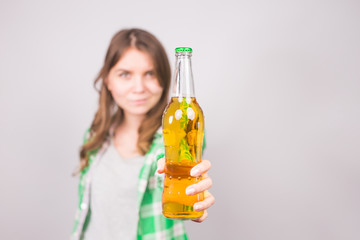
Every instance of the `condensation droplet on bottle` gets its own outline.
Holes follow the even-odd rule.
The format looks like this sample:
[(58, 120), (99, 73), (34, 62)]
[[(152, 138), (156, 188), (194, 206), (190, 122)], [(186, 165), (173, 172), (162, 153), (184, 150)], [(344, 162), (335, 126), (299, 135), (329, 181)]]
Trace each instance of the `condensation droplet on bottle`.
[(178, 102), (180, 103), (184, 100), (183, 99), (180, 95), (178, 98)]
[(182, 111), (183, 110), (179, 109), (175, 112), (175, 116), (176, 120), (180, 120), (182, 116)]
[(191, 179), (191, 177), (188, 177), (189, 182)]
[(172, 176), (169, 176), (170, 181), (172, 178)]
[(178, 180), (181, 180), (181, 177), (178, 177)]
[(193, 120), (195, 117), (195, 112), (194, 111), (190, 106), (187, 110), (187, 115), (190, 120)]
[(186, 99), (187, 104), (190, 104), (191, 103), (191, 99), (192, 98), (188, 97)]
[(173, 116), (170, 116), (169, 119), (169, 124), (171, 124), (173, 120)]

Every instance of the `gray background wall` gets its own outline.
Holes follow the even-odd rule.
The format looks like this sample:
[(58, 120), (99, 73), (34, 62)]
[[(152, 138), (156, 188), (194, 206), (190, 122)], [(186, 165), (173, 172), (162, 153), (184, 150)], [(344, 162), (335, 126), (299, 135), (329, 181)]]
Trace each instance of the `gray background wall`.
[(205, 113), (208, 139), (206, 157), (212, 161), (213, 167), (210, 173), (214, 182), (212, 192), (216, 197), (216, 203), (209, 211), (209, 217), (203, 224), (187, 223), (190, 239), (302, 240), (360, 239), (360, 63), (360, 1), (327, 1), (311, 0), (293, 1), (173, 1), (0, 1), (0, 154), (1, 158), (0, 177), (0, 239), (67, 239), (71, 230), (77, 202), (77, 179), (70, 176), (78, 162), (78, 151), (84, 130), (88, 127), (96, 109), (97, 95), (92, 86), (92, 81), (100, 68), (109, 42), (114, 33), (123, 27), (141, 27), (153, 33), (164, 43), (173, 67), (175, 46), (190, 46), (194, 49), (193, 66), (197, 97)]

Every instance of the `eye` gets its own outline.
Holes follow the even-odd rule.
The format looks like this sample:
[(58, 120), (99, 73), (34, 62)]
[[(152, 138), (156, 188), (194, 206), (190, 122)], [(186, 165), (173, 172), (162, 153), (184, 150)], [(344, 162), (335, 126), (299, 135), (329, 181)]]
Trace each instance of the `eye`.
[(152, 71), (148, 71), (145, 73), (145, 77), (146, 76), (154, 77), (155, 75), (154, 71), (150, 70)]
[(119, 77), (124, 78), (129, 78), (130, 77), (130, 73), (128, 72), (121, 72), (119, 75)]

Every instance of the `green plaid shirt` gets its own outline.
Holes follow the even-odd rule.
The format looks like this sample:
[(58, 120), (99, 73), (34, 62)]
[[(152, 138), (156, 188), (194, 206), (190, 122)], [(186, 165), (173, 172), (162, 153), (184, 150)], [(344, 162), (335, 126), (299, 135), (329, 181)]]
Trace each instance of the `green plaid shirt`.
[[(156, 132), (150, 149), (145, 156), (145, 162), (140, 171), (138, 185), (138, 200), (139, 218), (137, 230), (137, 240), (184, 240), (188, 239), (185, 230), (183, 221), (179, 220), (174, 220), (166, 218), (162, 215), (162, 195), (164, 176), (156, 173), (157, 165), (157, 161), (164, 156), (164, 144), (161, 130)], [(101, 159), (101, 157), (109, 145), (108, 139), (99, 150), (95, 151), (90, 154), (88, 167), (84, 168), (81, 173), (78, 192), (79, 194), (79, 202), (75, 218), (75, 222), (72, 234), (72, 239), (83, 239), (88, 224), (91, 217), (90, 194), (91, 177), (94, 168)], [(88, 137), (89, 131), (88, 129), (85, 139), (85, 142)]]

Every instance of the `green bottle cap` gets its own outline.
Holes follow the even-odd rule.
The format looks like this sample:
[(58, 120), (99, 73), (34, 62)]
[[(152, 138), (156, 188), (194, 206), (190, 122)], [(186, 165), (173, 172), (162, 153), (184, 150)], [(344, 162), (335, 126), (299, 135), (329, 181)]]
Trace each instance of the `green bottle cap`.
[(188, 52), (192, 53), (192, 49), (188, 47), (179, 47), (175, 49), (175, 53), (182, 52)]

